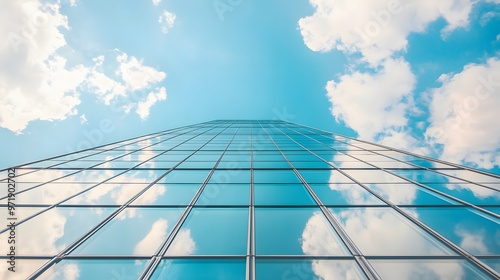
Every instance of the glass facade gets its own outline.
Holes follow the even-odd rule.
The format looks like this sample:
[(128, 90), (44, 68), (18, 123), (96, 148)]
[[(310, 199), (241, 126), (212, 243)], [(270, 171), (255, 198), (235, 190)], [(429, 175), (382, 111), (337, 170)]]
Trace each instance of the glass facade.
[(0, 279), (285, 279), (498, 279), (500, 270), (500, 176), (292, 123), (281, 121), (237, 121), (225, 120), (202, 123), (161, 132), (26, 164), (0, 172), (0, 217), (5, 224), (0, 231), (1, 256)]

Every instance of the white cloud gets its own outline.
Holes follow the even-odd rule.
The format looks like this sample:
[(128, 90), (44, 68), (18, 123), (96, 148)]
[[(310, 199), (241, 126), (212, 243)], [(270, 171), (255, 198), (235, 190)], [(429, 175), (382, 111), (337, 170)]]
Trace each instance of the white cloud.
[(32, 120), (62, 120), (69, 116), (77, 113), (76, 107), (80, 102), (79, 96), (76, 89), (84, 80), (88, 70), (81, 65), (75, 66), (70, 69), (66, 68), (66, 59), (55, 52), (67, 44), (60, 30), (62, 28), (68, 28), (67, 18), (60, 13), (58, 4), (42, 4), (38, 1), (8, 1), (3, 4), (0, 14), (3, 23), (0, 27), (0, 37), (4, 38), (0, 44), (0, 126), (20, 134)]
[(483, 168), (491, 168), (495, 166), (500, 166), (500, 126), (498, 126), (498, 109), (500, 105), (500, 59), (492, 58), (483, 64), (470, 64), (465, 66), (462, 72), (455, 74), (441, 75), (440, 80), (442, 87), (431, 90), (430, 95), (431, 99), (430, 110), (430, 124), (425, 134), (431, 144), (444, 144), (441, 158), (450, 161), (471, 163)]
[(165, 87), (161, 87), (155, 92), (150, 92), (145, 100), (138, 103), (136, 111), (137, 113), (141, 118), (142, 119), (146, 119), (149, 115), (150, 108), (157, 102), (162, 100), (166, 100), (167, 96)]
[(393, 54), (406, 48), (408, 35), (413, 32), (423, 32), (430, 23), (442, 17), (447, 21), (448, 25), (444, 28), (443, 33), (447, 33), (457, 28), (468, 26), (468, 18), (475, 0), (444, 0), (440, 1), (428, 0), (402, 0), (378, 1), (346, 0), (333, 1), (329, 0), (310, 0), (311, 5), (315, 8), (315, 13), (311, 16), (299, 19), (299, 27), (305, 43), (312, 51), (328, 51), (336, 49), (346, 52), (359, 52), (363, 55), (363, 59), (374, 65), (389, 57)]
[(163, 10), (162, 15), (159, 16), (158, 23), (160, 23), (161, 29), (163, 33), (168, 33), (168, 30), (172, 28), (175, 22), (176, 16), (176, 15), (166, 10)]
[(168, 225), (168, 221), (164, 219), (158, 219), (152, 226), (150, 230), (142, 240), (137, 243), (134, 250), (134, 254), (139, 255), (150, 255), (155, 252), (155, 251), (161, 243), (162, 241), (166, 239)]
[(91, 75), (89, 76), (87, 81), (89, 86), (93, 88), (95, 93), (101, 98), (106, 105), (110, 105), (112, 100), (119, 96), (124, 96), (126, 93), (126, 87), (120, 83), (110, 78), (103, 73), (95, 71), (92, 71)]
[(139, 90), (144, 89), (148, 87), (152, 84), (160, 82), (165, 79), (166, 75), (164, 72), (159, 71), (152, 67), (144, 66), (142, 61), (138, 60), (135, 56), (131, 56), (130, 59), (126, 53), (123, 53), (117, 57), (117, 61), (120, 63), (118, 71), (126, 86), (130, 90)]
[[(130, 56), (118, 50), (114, 51), (118, 53), (115, 60), (106, 59), (103, 55), (93, 59), (95, 64), (90, 73), (87, 80), (87, 84), (90, 92), (94, 92), (105, 105), (113, 106), (114, 110), (121, 111), (128, 114), (134, 107), (136, 112), (142, 119), (146, 119), (149, 115), (150, 108), (159, 101), (166, 100), (166, 88), (157, 86), (167, 77), (165, 73), (152, 67), (143, 65), (142, 61), (133, 56)], [(102, 69), (115, 69), (113, 78)], [(151, 88), (156, 85), (156, 88)]]
[(490, 254), (489, 250), (488, 249), (484, 243), (484, 234), (478, 233), (472, 233), (466, 230), (457, 228), (456, 230), (455, 228), (455, 233), (462, 239), (460, 243), (460, 247), (464, 249), (473, 254), (483, 255)]
[[(301, 240), (302, 244), (302, 250), (305, 254), (310, 256), (327, 255), (340, 255), (342, 251), (339, 245), (339, 240), (333, 236), (331, 227), (327, 223), (323, 215), (321, 212), (315, 212), (309, 219), (303, 231)], [(313, 272), (322, 279), (357, 279), (358, 273), (356, 268), (348, 263), (344, 263), (335, 261), (334, 262), (326, 260), (312, 260), (312, 266)]]
[[(122, 108), (129, 110), (137, 106), (139, 101), (144, 101), (140, 111), (142, 117), (147, 116), (155, 96), (157, 100), (164, 100), (164, 95), (160, 94), (135, 98), (137, 94), (133, 91), (147, 90), (165, 79), (166, 74), (152, 67), (143, 65), (141, 60), (123, 53), (117, 56), (117, 79), (111, 78), (102, 71), (104, 55), (94, 58), (95, 65), (91, 68), (81, 65), (67, 66), (70, 62), (58, 52), (64, 47), (68, 48), (62, 29), (69, 29), (67, 17), (60, 13), (60, 4), (41, 4), (39, 0), (31, 1), (7, 1), (2, 7), (0, 13), (3, 23), (0, 27), (0, 37), (5, 38), (0, 43), (0, 126), (20, 134), (33, 120), (43, 120), (48, 121), (63, 120), (70, 116), (78, 114), (77, 106), (81, 103), (80, 96), (80, 86), (85, 84), (92, 90), (108, 105), (122, 97)], [(176, 16), (165, 17), (164, 23), (171, 27)], [(129, 97), (133, 92), (135, 97)]]
[(304, 254), (313, 256), (318, 255), (337, 255), (342, 254), (343, 250), (339, 243), (339, 239), (335, 237), (330, 227), (327, 223), (326, 220), (321, 212), (315, 212), (309, 219), (303, 231), (301, 240), (302, 244), (302, 250)]
[(326, 86), (327, 94), (332, 105), (331, 110), (336, 119), (344, 121), (347, 125), (358, 132), (360, 138), (370, 140), (374, 140), (377, 134), (403, 127), (407, 124), (408, 120), (406, 115), (410, 105), (406, 99), (414, 88), (415, 78), (408, 63), (402, 59), (393, 60), (388, 58), (382, 65), (382, 69), (374, 74), (355, 71), (354, 73), (343, 75), (338, 82), (334, 81), (329, 81)]
[(75, 280), (79, 278), (80, 276), (80, 271), (77, 264), (75, 263), (71, 263), (66, 265), (62, 271), (64, 276), (64, 279), (69, 280)]
[(153, 4), (156, 6), (158, 6), (161, 2), (161, 0), (152, 0)]
[(175, 255), (179, 256), (184, 255), (191, 255), (195, 252), (196, 248), (196, 245), (190, 234), (190, 229), (181, 229), (177, 234), (173, 242), (167, 251), (166, 255)]
[[(437, 245), (416, 228), (405, 222), (403, 217), (391, 209), (370, 208), (358, 209), (339, 210), (333, 213), (343, 227), (357, 246), (364, 254), (369, 255), (377, 254), (390, 255), (442, 255), (446, 254), (444, 247)], [(415, 212), (410, 214), (417, 216)]]

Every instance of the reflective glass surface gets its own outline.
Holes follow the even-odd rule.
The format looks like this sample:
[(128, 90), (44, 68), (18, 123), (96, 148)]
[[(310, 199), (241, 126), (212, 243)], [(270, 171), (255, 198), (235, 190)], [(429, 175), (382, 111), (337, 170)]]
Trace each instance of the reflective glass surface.
[(234, 208), (230, 209), (218, 208), (194, 208), (189, 215), (169, 247), (166, 254), (175, 256), (182, 255), (242, 255), (246, 254), (246, 249), (248, 233), (248, 208)]
[(393, 209), (389, 208), (331, 208), (332, 212), (347, 233), (361, 251), (363, 253), (367, 255), (451, 255), (454, 253), (434, 238), (407, 220)]
[(309, 184), (324, 205), (381, 205), (386, 204), (365, 189), (359, 185), (355, 184), (343, 184), (332, 183), (328, 184)]
[[(68, 246), (87, 231), (106, 218), (115, 209), (111, 208), (84, 208), (62, 207), (60, 208), (54, 208), (32, 218), (24, 223), (20, 224), (16, 227), (17, 253), (23, 255), (39, 255), (48, 256), (55, 255)], [(8, 244), (7, 241), (10, 232), (0, 233), (0, 244)]]
[(249, 205), (250, 201), (250, 186), (247, 184), (206, 184), (201, 195), (196, 203), (198, 205)]
[(459, 204), (459, 203), (443, 196), (439, 194), (426, 189), (414, 184), (364, 184), (369, 188), (384, 198), (395, 204), (399, 205), (403, 204), (418, 205), (442, 205)]
[(79, 280), (110, 279), (138, 279), (145, 267), (146, 261), (142, 260), (125, 259), (121, 260), (106, 259), (92, 260), (79, 260), (74, 259), (70, 260), (64, 260), (59, 263), (54, 265), (37, 279), (56, 280), (78, 279)]
[[(424, 157), (296, 124), (277, 120), (269, 121), (217, 120), (164, 131), (16, 167), (16, 188), (8, 194), (7, 170), (0, 170), (0, 219), (16, 222), (15, 232), (5, 224), (0, 229), (0, 248), (6, 248), (11, 235), (15, 235), (18, 273), (14, 276), (5, 273), (7, 266), (6, 255), (0, 256), (0, 279), (25, 279), (53, 257), (54, 265), (43, 267), (41, 279), (136, 279), (141, 275), (153, 275), (151, 279), (259, 279), (367, 279), (372, 273), (365, 264), (369, 262), (382, 279), (497, 279), (497, 275), (487, 268), (500, 272), (500, 220), (500, 176)], [(483, 262), (485, 266), (473, 266), (469, 254)]]
[(256, 273), (257, 279), (281, 279), (285, 280), (302, 279), (367, 279), (357, 265), (353, 260), (333, 260), (321, 259), (309, 260), (305, 259), (301, 260), (295, 260), (275, 259), (271, 260), (265, 259), (259, 259), (256, 263)]
[(443, 259), (421, 260), (416, 259), (414, 260), (371, 260), (369, 261), (380, 276), (384, 279), (394, 280), (405, 279), (474, 279), (481, 280), (492, 279), (464, 260), (449, 260)]
[(317, 208), (294, 208), (280, 209), (258, 208), (255, 210), (256, 240), (256, 250), (257, 254), (270, 255), (346, 255), (347, 251), (342, 242), (329, 224), (321, 211)]
[(155, 184), (137, 198), (136, 200), (132, 202), (132, 205), (186, 205), (190, 203), (196, 193), (200, 189), (201, 184)]
[(479, 255), (500, 255), (500, 249), (500, 219), (480, 212), (471, 208), (406, 208), (410, 214), (416, 217), (453, 242), (472, 254)]
[(200, 279), (215, 280), (245, 280), (245, 259), (163, 259), (153, 275), (150, 279), (160, 280), (161, 279), (175, 279), (196, 280)]
[(15, 267), (15, 272), (8, 271), (8, 268), (11, 267), (8, 262), (8, 259), (0, 258), (0, 279), (17, 280), (24, 280), (28, 278), (32, 274), (40, 267), (50, 259), (27, 259), (17, 260)]
[(258, 205), (316, 205), (315, 201), (311, 197), (305, 187), (301, 184), (254, 184), (255, 194), (255, 204)]
[(72, 254), (81, 255), (152, 255), (166, 238), (177, 221), (183, 210), (174, 208), (169, 209), (147, 208), (128, 208), (123, 211), (100, 230), (98, 234), (94, 235), (73, 251)]

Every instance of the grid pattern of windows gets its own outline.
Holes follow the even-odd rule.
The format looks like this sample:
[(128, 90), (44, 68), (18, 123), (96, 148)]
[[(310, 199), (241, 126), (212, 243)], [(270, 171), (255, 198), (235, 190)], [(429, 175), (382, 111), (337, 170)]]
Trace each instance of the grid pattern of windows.
[[(224, 120), (207, 122), (144, 136), (23, 165), (16, 168), (15, 215), (16, 220), (15, 273), (8, 271), (9, 255), (0, 256), (0, 279), (283, 279), (498, 279), (500, 268), (500, 176), (292, 123), (281, 121), (250, 121)], [(0, 194), (0, 218), (8, 222), (8, 197), (6, 190)], [(11, 229), (1, 227), (0, 236), (1, 248), (7, 248)], [(0, 185), (7, 187), (9, 170), (1, 170)]]

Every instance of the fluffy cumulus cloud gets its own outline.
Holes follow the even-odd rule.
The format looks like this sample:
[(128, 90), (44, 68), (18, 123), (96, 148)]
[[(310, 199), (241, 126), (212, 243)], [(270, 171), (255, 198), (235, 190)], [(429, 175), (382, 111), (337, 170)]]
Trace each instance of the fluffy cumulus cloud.
[(158, 88), (156, 92), (150, 92), (145, 100), (138, 103), (136, 112), (142, 119), (146, 119), (149, 115), (149, 113), (151, 106), (155, 104), (157, 102), (163, 100), (165, 100), (167, 96), (165, 88), (161, 87), (163, 88)]
[(158, 6), (161, 2), (161, 0), (152, 0), (153, 4), (156, 6)]
[(415, 83), (415, 78), (410, 68), (409, 64), (402, 59), (387, 59), (382, 65), (381, 70), (372, 73), (356, 71), (352, 73), (342, 76), (336, 81), (333, 80), (328, 82), (326, 88), (328, 96), (332, 105), (331, 110), (337, 120), (345, 122), (348, 126), (357, 131), (360, 137), (365, 139), (374, 140), (377, 134), (386, 131), (387, 134), (396, 129), (403, 127), (407, 124), (408, 120), (406, 115), (411, 103), (408, 98), (411, 93)]
[(376, 64), (398, 51), (404, 50), (408, 43), (406, 38), (410, 33), (424, 31), (428, 24), (440, 18), (444, 18), (448, 24), (442, 32), (447, 33), (459, 27), (468, 26), (468, 17), (475, 0), (444, 0), (440, 1), (426, 0), (396, 0), (378, 1), (346, 0), (333, 1), (327, 0), (310, 0), (311, 5), (315, 8), (315, 13), (311, 16), (300, 19), (299, 27), (305, 43), (312, 51), (328, 51), (335, 49), (347, 52), (361, 52), (365, 61)]
[[(166, 100), (166, 89), (159, 84), (166, 78), (166, 73), (158, 70), (156, 68), (144, 65), (143, 61), (118, 50), (114, 50), (113, 54), (117, 54), (115, 58), (108, 58), (103, 55), (94, 58), (94, 64), (86, 81), (89, 91), (95, 93), (104, 104), (113, 106), (113, 110), (128, 113), (134, 108), (141, 119), (145, 119), (149, 116), (150, 108), (155, 104), (160, 101)], [(106, 71), (106, 69), (111, 69), (115, 71)]]
[(430, 125), (426, 131), (426, 135), (431, 143), (443, 146), (442, 158), (456, 162), (462, 161), (474, 164), (482, 168), (491, 168), (495, 165), (500, 166), (500, 126), (498, 126), (498, 109), (500, 105), (500, 59), (492, 58), (483, 64), (468, 64), (460, 73), (444, 75), (440, 77), (441, 86), (430, 91), (431, 102), (430, 107)]
[(158, 22), (160, 25), (162, 32), (166, 34), (173, 26), (175, 22), (176, 16), (176, 15), (166, 10), (163, 10), (162, 14), (159, 17)]
[[(495, 120), (495, 109), (500, 103), (498, 91), (500, 79), (498, 58), (492, 58), (482, 65), (468, 64), (461, 73), (441, 76), (439, 80), (443, 86), (431, 90), (427, 96), (430, 101), (430, 112), (421, 112), (414, 105), (416, 79), (409, 65), (402, 56), (408, 45), (408, 36), (412, 33), (425, 32), (430, 23), (443, 18), (447, 23), (441, 32), (444, 37), (457, 28), (468, 28), (471, 11), (477, 1), (469, 0), (418, 1), (412, 0), (363, 1), (359, 0), (349, 1), (310, 0), (311, 5), (315, 8), (314, 14), (299, 20), (298, 24), (305, 43), (311, 50), (325, 52), (333, 50), (339, 50), (347, 54), (355, 54), (360, 56), (343, 76), (328, 82), (326, 86), (327, 94), (332, 105), (331, 110), (337, 121), (341, 121), (358, 133), (359, 137), (402, 149), (415, 151), (421, 154), (440, 154), (442, 149), (442, 158), (449, 161), (473, 164), (483, 168), (490, 168), (500, 165), (500, 140), (497, 136), (500, 132)], [(413, 128), (412, 117), (420, 116), (424, 113), (430, 113), (429, 123), (421, 121)], [(417, 129), (425, 132), (426, 143), (416, 136)], [(487, 2), (498, 4), (499, 0), (487, 0)], [(366, 66), (363, 71), (359, 70), (360, 65)]]
[(137, 243), (134, 250), (134, 254), (139, 255), (143, 255), (150, 254), (154, 253), (163, 240), (165, 240), (167, 236), (168, 221), (164, 219), (158, 219), (152, 226), (150, 230), (142, 240)]
[[(120, 51), (116, 58), (117, 64), (115, 71), (117, 79), (106, 74), (102, 69), (105, 56), (96, 57), (92, 66), (74, 65), (61, 54), (61, 50), (70, 49), (62, 32), (64, 29), (69, 30), (67, 17), (60, 13), (60, 2), (42, 4), (39, 0), (30, 1), (7, 1), (2, 7), (0, 13), (3, 23), (0, 27), (0, 37), (5, 38), (0, 43), (0, 126), (20, 134), (30, 122), (37, 120), (53, 121), (65, 119), (70, 116), (79, 114), (77, 108), (81, 102), (80, 95), (83, 86), (86, 86), (108, 105), (119, 99), (121, 108), (128, 112), (142, 102), (141, 109), (137, 111), (144, 120), (149, 114), (149, 108), (158, 101), (166, 99), (166, 90), (158, 84), (166, 78), (165, 73), (149, 66), (143, 65), (143, 61)], [(173, 24), (174, 17), (165, 18), (168, 28)]]
[(6, 1), (2, 6), (0, 13), (3, 23), (0, 27), (0, 35), (3, 39), (0, 43), (0, 126), (20, 134), (30, 121), (39, 120), (61, 120), (77, 113), (76, 107), (80, 102), (77, 88), (85, 79), (88, 69), (81, 65), (69, 67), (65, 58), (57, 54), (57, 50), (65, 46), (66, 42), (60, 30), (68, 28), (67, 18), (59, 12), (60, 4), (42, 4), (38, 1)]

